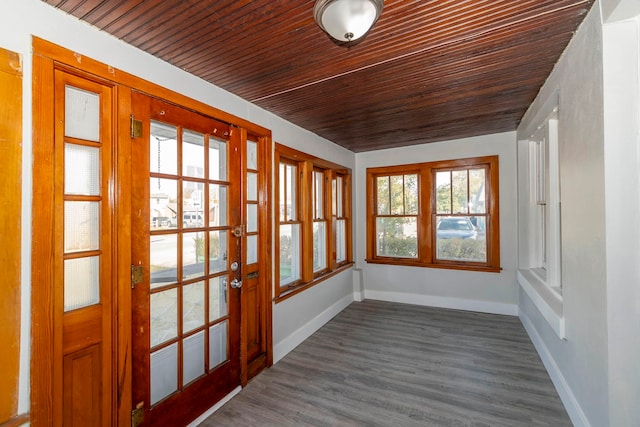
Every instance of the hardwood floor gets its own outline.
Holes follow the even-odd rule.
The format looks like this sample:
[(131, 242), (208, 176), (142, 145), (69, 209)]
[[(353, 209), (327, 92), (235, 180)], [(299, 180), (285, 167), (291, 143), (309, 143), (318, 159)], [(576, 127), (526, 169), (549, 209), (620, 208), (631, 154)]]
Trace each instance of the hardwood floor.
[(570, 421), (545, 369), (522, 325), (517, 317), (494, 315), (367, 300), (351, 305), (270, 369), (263, 372), (235, 397), (201, 424), (201, 426), (524, 426), (571, 426)]

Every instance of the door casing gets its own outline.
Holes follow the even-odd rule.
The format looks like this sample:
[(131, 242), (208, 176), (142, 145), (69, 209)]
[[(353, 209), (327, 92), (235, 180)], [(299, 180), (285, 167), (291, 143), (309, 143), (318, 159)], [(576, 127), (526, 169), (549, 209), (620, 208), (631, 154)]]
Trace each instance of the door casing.
[[(114, 222), (117, 232), (112, 236), (113, 260), (113, 273), (116, 285), (112, 291), (114, 332), (111, 363), (114, 373), (112, 377), (113, 389), (112, 403), (113, 425), (129, 425), (132, 407), (131, 318), (132, 303), (131, 296), (131, 168), (133, 164), (130, 133), (131, 95), (133, 89), (166, 100), (238, 127), (262, 139), (265, 147), (265, 164), (268, 168), (267, 178), (259, 190), (265, 210), (260, 220), (267, 237), (260, 240), (259, 251), (264, 254), (272, 254), (271, 235), (271, 192), (272, 143), (270, 130), (183, 95), (69, 50), (37, 37), (33, 37), (33, 157), (34, 169), (33, 173), (32, 274), (31, 422), (34, 426), (45, 425), (61, 425), (54, 417), (56, 392), (53, 385), (59, 381), (54, 378), (55, 350), (53, 307), (53, 265), (55, 236), (53, 232), (53, 202), (54, 152), (52, 144), (55, 126), (53, 113), (54, 109), (53, 83), (55, 70), (63, 70), (69, 73), (111, 82), (115, 85), (114, 120), (114, 133), (117, 139), (113, 180)], [(271, 321), (272, 317), (271, 272), (272, 267), (268, 259), (261, 261), (261, 275), (264, 279), (259, 316), (264, 319), (265, 365), (270, 366), (273, 360)], [(248, 379), (245, 342), (241, 342), (241, 365), (243, 386)]]

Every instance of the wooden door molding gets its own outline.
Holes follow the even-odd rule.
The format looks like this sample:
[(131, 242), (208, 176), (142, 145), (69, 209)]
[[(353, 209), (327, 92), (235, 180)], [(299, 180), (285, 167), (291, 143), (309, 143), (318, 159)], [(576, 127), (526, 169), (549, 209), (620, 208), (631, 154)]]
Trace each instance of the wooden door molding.
[(5, 374), (0, 382), (0, 421), (0, 425), (16, 417), (18, 409), (21, 311), (21, 224), (22, 128), (22, 62), (19, 54), (0, 48), (0, 97), (3, 101), (0, 105), (0, 149), (2, 153), (2, 166), (3, 174), (0, 183), (0, 191), (3, 207), (0, 211), (0, 233), (2, 240), (0, 247), (0, 269), (3, 273), (3, 286), (0, 286), (0, 326), (0, 342), (4, 343), (4, 349), (0, 354), (0, 364)]
[[(114, 85), (114, 133), (118, 142), (114, 152), (115, 158), (114, 170), (116, 175), (112, 195), (115, 204), (114, 221), (117, 232), (112, 235), (112, 257), (117, 285), (112, 296), (116, 306), (113, 322), (117, 334), (113, 337), (115, 397), (114, 422), (118, 425), (129, 424), (132, 406), (131, 369), (131, 299), (130, 280), (131, 250), (131, 170), (133, 166), (129, 133), (129, 116), (131, 112), (131, 91), (135, 89), (156, 98), (169, 100), (173, 103), (241, 128), (265, 141), (262, 145), (268, 170), (266, 181), (259, 190), (261, 194), (261, 209), (265, 209), (266, 215), (260, 218), (261, 227), (267, 234), (260, 244), (261, 254), (271, 254), (271, 174), (272, 162), (271, 131), (265, 128), (188, 97), (39, 38), (33, 37), (32, 127), (33, 149), (33, 181), (32, 256), (31, 284), (39, 289), (32, 293), (31, 396), (31, 421), (34, 426), (49, 425), (54, 417), (53, 384), (62, 378), (54, 378), (54, 296), (53, 292), (54, 214), (55, 210), (53, 173), (54, 169), (54, 148), (51, 143), (54, 139), (54, 96), (53, 91), (54, 71), (58, 69)], [(267, 280), (263, 301), (267, 367), (271, 365), (273, 356), (271, 310), (272, 306), (270, 257), (266, 256), (260, 268)]]

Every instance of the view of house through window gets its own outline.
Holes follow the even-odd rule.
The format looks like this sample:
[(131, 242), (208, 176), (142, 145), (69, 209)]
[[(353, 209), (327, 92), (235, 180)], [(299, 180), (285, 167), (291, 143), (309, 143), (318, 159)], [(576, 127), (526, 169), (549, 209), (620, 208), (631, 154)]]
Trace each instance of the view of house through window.
[(367, 169), (368, 194), (372, 196), (367, 205), (367, 261), (372, 262), (495, 271), (499, 269), (498, 161), (498, 156), (486, 157)]

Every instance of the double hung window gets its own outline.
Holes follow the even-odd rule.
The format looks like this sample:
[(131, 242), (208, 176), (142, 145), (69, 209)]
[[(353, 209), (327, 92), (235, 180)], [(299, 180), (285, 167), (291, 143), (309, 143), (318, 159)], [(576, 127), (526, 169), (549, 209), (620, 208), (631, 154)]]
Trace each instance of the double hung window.
[(275, 159), (279, 172), (277, 177), (279, 220), (277, 224), (277, 261), (276, 300), (281, 300), (325, 279), (351, 263), (350, 173), (348, 169), (277, 144)]
[(367, 169), (368, 202), (367, 207), (367, 262), (492, 271), (499, 271), (498, 156), (484, 157)]

